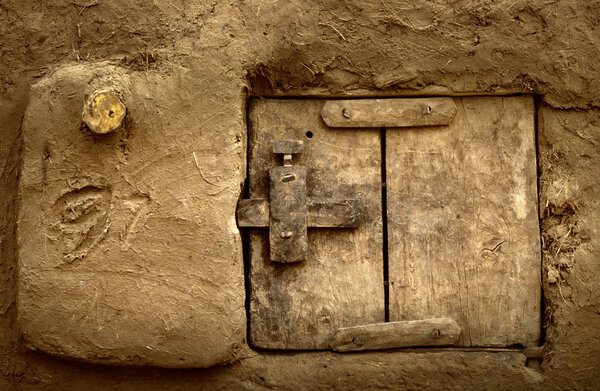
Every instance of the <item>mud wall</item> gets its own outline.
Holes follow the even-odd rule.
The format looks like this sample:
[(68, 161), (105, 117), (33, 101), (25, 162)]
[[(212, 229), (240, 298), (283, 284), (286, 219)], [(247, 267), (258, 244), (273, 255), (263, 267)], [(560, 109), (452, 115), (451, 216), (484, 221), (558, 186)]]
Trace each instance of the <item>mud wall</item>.
[[(600, 55), (598, 48), (599, 2), (500, 1), (492, 4), (482, 1), (433, 2), (333, 1), (158, 2), (124, 1), (6, 1), (0, 3), (0, 166), (2, 189), (0, 216), (0, 355), (0, 385), (7, 389), (205, 388), (210, 389), (484, 389), (594, 389), (600, 387), (600, 273), (599, 262), (600, 124), (598, 66)], [(544, 355), (540, 370), (525, 366), (526, 357), (517, 352), (403, 351), (341, 355), (330, 353), (276, 354), (241, 348), (234, 364), (208, 369), (123, 368), (73, 362), (26, 350), (17, 319), (18, 248), (16, 239), (18, 210), (23, 207), (18, 189), (22, 154), (23, 120), (32, 97), (30, 85), (49, 80), (61, 69), (76, 66), (99, 70), (114, 66), (129, 77), (152, 80), (167, 79), (183, 72), (194, 81), (194, 111), (205, 113), (200, 128), (203, 134), (245, 134), (246, 100), (251, 96), (298, 96), (389, 95), (475, 93), (532, 93), (537, 95), (540, 210), (543, 241), (543, 287), (545, 310)], [(245, 157), (230, 151), (233, 175), (243, 182)], [(234, 119), (224, 131), (223, 114)], [(231, 185), (229, 177), (216, 185)], [(223, 148), (227, 140), (212, 147)]]

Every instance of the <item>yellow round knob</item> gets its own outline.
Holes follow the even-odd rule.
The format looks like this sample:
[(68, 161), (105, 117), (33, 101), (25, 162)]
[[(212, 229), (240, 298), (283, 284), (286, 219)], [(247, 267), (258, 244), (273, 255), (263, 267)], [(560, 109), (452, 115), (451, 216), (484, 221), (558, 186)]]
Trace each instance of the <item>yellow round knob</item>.
[(90, 130), (97, 134), (106, 134), (114, 131), (122, 126), (126, 113), (126, 107), (114, 91), (108, 90), (97, 90), (90, 95), (84, 104), (82, 116), (83, 120)]

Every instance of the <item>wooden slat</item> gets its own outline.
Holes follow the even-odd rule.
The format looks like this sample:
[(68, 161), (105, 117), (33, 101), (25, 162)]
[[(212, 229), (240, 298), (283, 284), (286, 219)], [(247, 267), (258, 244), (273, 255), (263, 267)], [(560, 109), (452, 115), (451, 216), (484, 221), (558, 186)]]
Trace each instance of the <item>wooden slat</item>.
[(440, 316), (454, 318), (463, 330), (458, 346), (481, 347), (536, 346), (540, 335), (540, 240), (537, 213), (537, 180), (533, 98), (529, 96), (456, 98), (459, 111), (450, 126), (387, 131), (386, 155), (390, 293), (390, 320), (423, 319)]
[[(355, 228), (359, 226), (360, 212), (360, 200), (352, 199), (341, 201), (327, 201), (307, 200), (307, 215), (308, 227), (323, 228)], [(239, 227), (269, 227), (269, 203), (268, 199), (258, 198), (256, 199), (244, 199), (239, 201), (237, 212), (237, 221)]]
[[(281, 159), (272, 154), (272, 140), (304, 140), (304, 153), (294, 157), (293, 164), (307, 167), (307, 198), (314, 200), (341, 200), (360, 197), (361, 212), (357, 229), (322, 228), (308, 230), (308, 258), (303, 262), (282, 265), (269, 260), (269, 235), (267, 229), (250, 229), (250, 344), (255, 347), (274, 349), (328, 349), (331, 335), (341, 327), (384, 322), (383, 261), (381, 202), (381, 156), (380, 133), (379, 129), (354, 131), (327, 128), (319, 117), (324, 100), (299, 100), (257, 99), (251, 101), (249, 115), (249, 197), (269, 198), (268, 169), (274, 165), (281, 165)], [(305, 136), (308, 129), (312, 132), (312, 139)]]
[(422, 320), (389, 322), (341, 328), (335, 333), (330, 343), (330, 349), (341, 352), (388, 349), (408, 347), (435, 346), (444, 346), (456, 344), (462, 328), (453, 320), (448, 318), (435, 318)]
[(270, 241), (270, 259), (275, 262), (289, 263), (302, 261), (306, 259), (308, 249), (307, 228), (306, 183), (306, 168), (297, 166), (274, 166), (269, 169), (270, 197)]
[(275, 140), (273, 143), (273, 154), (296, 154), (303, 153), (304, 149), (304, 144), (302, 140)]
[(326, 102), (321, 112), (322, 119), (330, 127), (358, 127), (362, 128), (389, 127), (408, 127), (442, 125), (448, 125), (453, 119), (457, 110), (452, 98), (397, 98), (395, 99), (363, 99), (341, 100), (330, 100)]
[(264, 198), (257, 198), (253, 199), (243, 199), (239, 201), (236, 214), (237, 216), (237, 222), (239, 227), (269, 227), (269, 218), (270, 216), (268, 199)]

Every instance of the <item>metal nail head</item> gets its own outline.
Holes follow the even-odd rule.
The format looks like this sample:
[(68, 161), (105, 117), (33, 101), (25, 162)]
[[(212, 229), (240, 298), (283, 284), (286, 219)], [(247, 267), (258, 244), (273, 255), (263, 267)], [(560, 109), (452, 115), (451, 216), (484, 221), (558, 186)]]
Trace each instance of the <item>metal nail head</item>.
[(290, 231), (283, 231), (285, 232), (281, 232), (280, 235), (282, 238), (287, 239), (291, 238), (293, 235), (294, 234)]
[(287, 174), (283, 176), (282, 181), (283, 182), (291, 182), (295, 180), (296, 178), (296, 176), (292, 174)]

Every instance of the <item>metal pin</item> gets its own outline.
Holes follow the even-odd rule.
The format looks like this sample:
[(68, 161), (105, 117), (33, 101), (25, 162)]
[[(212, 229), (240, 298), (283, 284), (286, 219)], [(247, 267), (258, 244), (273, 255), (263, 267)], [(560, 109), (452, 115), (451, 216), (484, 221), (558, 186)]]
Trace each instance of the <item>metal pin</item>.
[(294, 234), (290, 231), (283, 231), (285, 232), (281, 232), (280, 235), (282, 238), (287, 239), (291, 238), (293, 235)]
[(283, 182), (291, 182), (295, 180), (296, 178), (296, 176), (292, 174), (287, 174), (283, 176), (282, 181)]

